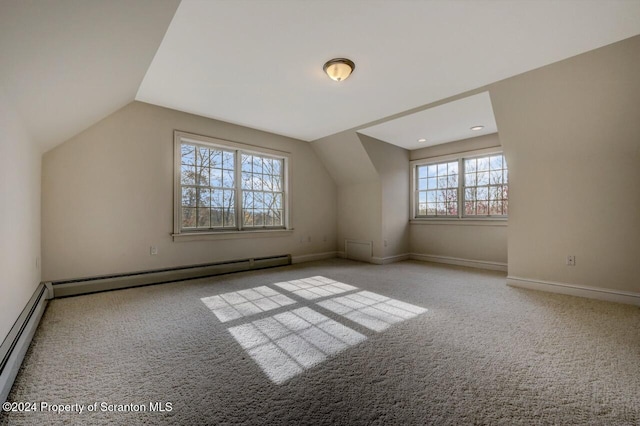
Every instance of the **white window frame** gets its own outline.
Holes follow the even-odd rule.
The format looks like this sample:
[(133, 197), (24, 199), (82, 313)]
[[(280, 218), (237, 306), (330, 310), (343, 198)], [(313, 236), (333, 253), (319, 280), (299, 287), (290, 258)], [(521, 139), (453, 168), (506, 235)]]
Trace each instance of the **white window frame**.
[[(506, 224), (509, 215), (472, 215), (468, 216), (464, 214), (464, 160), (469, 159), (494, 155), (504, 155), (503, 149), (495, 148), (484, 149), (414, 160), (410, 162), (411, 191), (410, 198), (410, 210), (411, 214), (410, 218), (411, 222), (416, 223), (422, 222), (443, 223), (447, 222), (454, 223), (460, 223), (465, 221), (494, 222), (501, 222)], [(418, 174), (417, 172), (418, 166), (425, 166), (456, 161), (458, 162), (458, 216), (418, 216), (417, 184)]]
[[(216, 138), (180, 131), (174, 131), (174, 225), (173, 234), (174, 240), (192, 240), (206, 237), (210, 239), (227, 238), (237, 238), (263, 236), (274, 236), (292, 232), (291, 224), (290, 175), (290, 153)], [(236, 151), (234, 172), (236, 197), (235, 204), (235, 215), (236, 227), (215, 229), (207, 228), (198, 229), (196, 228), (182, 229), (182, 200), (181, 167), (182, 154), (181, 149), (183, 143)], [(283, 205), (284, 211), (283, 226), (263, 227), (243, 227), (242, 215), (241, 180), (241, 154), (247, 154), (271, 157), (283, 160)]]

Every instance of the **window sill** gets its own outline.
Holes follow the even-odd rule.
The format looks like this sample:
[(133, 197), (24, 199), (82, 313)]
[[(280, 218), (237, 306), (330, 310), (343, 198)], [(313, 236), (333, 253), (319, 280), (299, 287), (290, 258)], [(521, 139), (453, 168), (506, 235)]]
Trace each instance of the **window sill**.
[(428, 219), (414, 219), (410, 220), (410, 225), (446, 225), (469, 226), (483, 226), (506, 227), (508, 224), (508, 219), (498, 218), (470, 219), (472, 218), (452, 219), (446, 219), (430, 218)]
[(271, 230), (232, 231), (210, 232), (192, 232), (178, 233), (171, 234), (174, 242), (202, 241), (217, 240), (230, 240), (237, 239), (258, 238), (281, 237), (289, 236), (293, 234), (293, 229), (275, 229)]

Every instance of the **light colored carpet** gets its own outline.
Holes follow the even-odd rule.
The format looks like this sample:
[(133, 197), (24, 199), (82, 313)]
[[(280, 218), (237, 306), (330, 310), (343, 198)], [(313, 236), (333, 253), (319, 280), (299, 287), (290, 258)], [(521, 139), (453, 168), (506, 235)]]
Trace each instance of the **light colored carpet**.
[[(267, 270), (55, 300), (50, 303), (8, 400), (84, 405), (84, 413), (2, 413), (1, 424), (467, 424), (568, 424), (640, 425), (640, 309), (636, 307), (506, 287), (504, 274), (411, 261), (379, 266), (336, 259)], [(171, 412), (87, 412), (87, 406), (94, 403), (139, 404), (149, 410), (149, 402), (171, 403)]]

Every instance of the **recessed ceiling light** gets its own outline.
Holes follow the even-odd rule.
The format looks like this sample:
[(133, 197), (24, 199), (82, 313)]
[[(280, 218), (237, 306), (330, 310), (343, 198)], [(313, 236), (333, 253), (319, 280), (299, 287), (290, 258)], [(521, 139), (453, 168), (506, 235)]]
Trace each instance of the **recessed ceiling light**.
[(422, 143), (427, 141), (427, 139), (425, 138), (420, 138), (416, 140), (418, 141), (416, 142), (418, 142)]
[(334, 58), (324, 64), (323, 69), (328, 76), (333, 80), (339, 82), (344, 80), (349, 77), (355, 68), (354, 62), (348, 59), (344, 58)]
[(483, 129), (485, 127), (482, 125), (477, 125), (470, 128), (473, 131), (478, 131)]

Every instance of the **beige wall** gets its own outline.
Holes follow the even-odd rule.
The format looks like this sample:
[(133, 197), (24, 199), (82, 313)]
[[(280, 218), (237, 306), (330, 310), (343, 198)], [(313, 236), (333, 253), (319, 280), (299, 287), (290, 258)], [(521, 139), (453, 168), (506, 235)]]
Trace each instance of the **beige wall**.
[(409, 205), (409, 154), (406, 150), (349, 130), (312, 142), (313, 148), (321, 159), (338, 185), (338, 206), (337, 227), (338, 251), (344, 251), (344, 240), (361, 240), (373, 242), (373, 257), (378, 259), (408, 253), (409, 241), (408, 229)]
[(427, 147), (410, 151), (410, 160), (417, 160), (453, 154), (464, 153), (471, 151), (497, 147), (501, 147), (500, 139), (498, 133), (490, 134), (471, 138)]
[(350, 130), (312, 142), (314, 148), (338, 184), (338, 250), (344, 250), (344, 239), (373, 241), (373, 256), (380, 259), (412, 253), (494, 262), (507, 264), (507, 237), (505, 224), (493, 224), (465, 222), (466, 224), (410, 225), (410, 160), (500, 146), (497, 134), (444, 144), (410, 152), (404, 149)]
[(381, 237), (383, 241), (382, 257), (398, 256), (409, 253), (409, 227), (408, 220), (410, 213), (409, 207), (410, 203), (409, 152), (405, 149), (389, 144), (368, 136), (359, 134), (361, 141), (379, 176), (381, 188)]
[(492, 224), (454, 224), (422, 223), (410, 225), (410, 242), (411, 252), (416, 254), (494, 263), (507, 264), (507, 226)]
[(337, 184), (337, 201), (338, 205), (337, 226), (337, 247), (340, 252), (344, 251), (345, 240), (361, 240), (373, 242), (373, 257), (383, 257), (381, 197), (381, 185), (379, 176), (357, 134), (353, 131), (346, 131), (328, 137), (313, 141), (311, 145)]
[[(410, 225), (407, 244), (400, 218), (405, 212), (385, 209), (389, 188), (402, 188), (400, 168), (408, 158), (399, 151), (361, 140), (354, 129), (307, 143), (135, 102), (45, 155), (43, 167), (43, 235), (44, 277), (50, 279), (118, 272), (286, 252), (298, 255), (343, 249), (344, 238), (373, 240), (376, 258), (402, 252), (408, 243), (410, 252), (493, 262), (508, 262), (511, 276), (535, 280), (546, 280), (638, 293), (640, 246), (640, 136), (640, 36), (619, 43), (451, 98), (460, 98), (482, 90), (490, 90), (501, 140), (492, 140), (490, 136), (413, 151), (410, 160), (502, 144), (510, 169), (510, 214), (508, 227), (465, 225)], [(293, 153), (294, 236), (275, 238), (175, 243), (170, 238), (172, 218), (172, 172), (171, 135), (173, 128), (211, 136), (286, 150)], [(397, 206), (408, 191), (408, 167), (404, 188), (391, 193)], [(577, 267), (564, 266), (568, 254), (577, 255)], [(160, 248), (160, 255), (151, 258), (147, 250), (152, 243)], [(383, 159), (386, 149), (394, 154), (387, 160)], [(388, 251), (383, 248), (385, 238), (391, 243)], [(299, 242), (310, 235), (312, 243)], [(386, 226), (391, 213), (393, 226)]]
[[(490, 91), (501, 140), (510, 168), (510, 213), (508, 234), (509, 244), (509, 276), (550, 281), (640, 293), (640, 36), (632, 38), (492, 85)], [(576, 255), (576, 267), (565, 266), (566, 255)]]
[(356, 132), (352, 131), (346, 131), (311, 142), (313, 149), (322, 160), (330, 174), (338, 186), (343, 186), (374, 181), (379, 178), (376, 170), (361, 142)]
[[(43, 277), (49, 280), (134, 271), (258, 256), (282, 254), (301, 255), (336, 251), (336, 189), (335, 184), (308, 143), (143, 103), (133, 102), (70, 140), (45, 154), (43, 160)], [(171, 235), (173, 227), (173, 129), (291, 152), (291, 189), (293, 234), (277, 237), (187, 242), (173, 242)], [(158, 246), (158, 255), (150, 257), (150, 245)]]
[(35, 265), (40, 256), (40, 187), (41, 153), (22, 126), (21, 118), (16, 114), (11, 102), (7, 98), (2, 87), (0, 87), (0, 233), (1, 237), (0, 242), (0, 342), (2, 342), (32, 295), (40, 280), (40, 268)]
[(369, 183), (362, 183), (340, 186), (338, 190), (338, 251), (345, 251), (345, 240), (360, 240), (373, 242), (373, 257), (383, 257), (383, 250), (381, 228), (381, 184), (377, 181)]
[[(451, 221), (444, 224), (440, 222), (413, 222), (410, 227), (410, 252), (417, 254), (494, 263), (507, 264), (507, 227), (505, 222), (494, 222), (470, 221), (458, 222)], [(425, 159), (453, 154), (462, 154), (476, 150), (491, 148), (500, 149), (500, 140), (497, 133), (443, 144), (411, 151), (410, 156), (411, 160)]]

